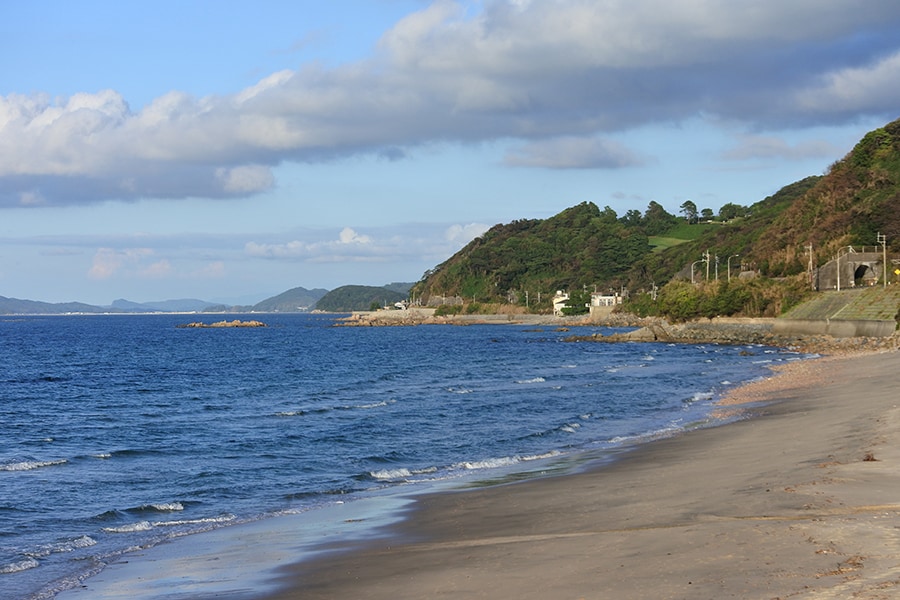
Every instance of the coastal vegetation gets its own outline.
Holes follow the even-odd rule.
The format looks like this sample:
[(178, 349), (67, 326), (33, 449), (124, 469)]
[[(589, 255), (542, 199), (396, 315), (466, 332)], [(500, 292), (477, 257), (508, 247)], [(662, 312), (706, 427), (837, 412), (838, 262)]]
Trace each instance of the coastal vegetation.
[(404, 301), (407, 297), (407, 293), (385, 287), (353, 285), (348, 285), (333, 289), (316, 302), (316, 309), (328, 312), (349, 312), (361, 310), (374, 310), (386, 306), (391, 306), (397, 302)]
[(467, 312), (467, 306), (504, 304), (523, 307), (530, 312), (550, 312), (553, 293), (562, 289), (571, 295), (570, 307), (583, 306), (584, 295), (591, 291), (627, 294), (626, 311), (681, 320), (717, 315), (776, 316), (799, 304), (810, 294), (809, 271), (825, 264), (847, 245), (876, 247), (880, 235), (886, 238), (887, 252), (900, 250), (900, 119), (868, 133), (847, 156), (833, 164), (824, 175), (804, 178), (747, 207), (730, 201), (721, 207), (717, 215), (688, 200), (680, 206), (681, 216), (672, 215), (654, 201), (644, 211), (630, 210), (620, 217), (611, 208), (583, 202), (547, 219), (519, 220), (495, 226), (447, 260), (425, 273), (411, 291), (411, 298), (423, 304), (441, 305), (449, 298), (459, 305), (453, 312)]

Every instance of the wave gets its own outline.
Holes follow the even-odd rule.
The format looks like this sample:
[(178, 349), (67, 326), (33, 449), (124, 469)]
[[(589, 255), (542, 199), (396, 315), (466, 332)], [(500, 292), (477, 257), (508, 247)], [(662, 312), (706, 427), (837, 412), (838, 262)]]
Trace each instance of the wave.
[(385, 469), (369, 472), (369, 476), (377, 480), (387, 481), (407, 480), (406, 479), (417, 475), (424, 475), (434, 473), (438, 471), (437, 467), (426, 467), (428, 468), (416, 469), (399, 468), (391, 469)]
[(516, 383), (519, 384), (528, 384), (541, 383), (546, 381), (545, 378), (541, 377), (536, 377), (534, 378), (522, 380), (517, 380)]
[(173, 527), (189, 525), (202, 525), (226, 523), (233, 521), (238, 517), (232, 514), (225, 514), (215, 517), (207, 517), (203, 518), (153, 522), (145, 520), (118, 526), (101, 528), (103, 532), (110, 533), (130, 533), (150, 531), (159, 527)]
[(148, 521), (142, 521), (114, 527), (105, 527), (101, 530), (108, 533), (130, 533), (144, 531), (149, 531), (153, 529), (153, 525)]
[(0, 471), (5, 471), (9, 472), (18, 471), (27, 471), (51, 466), (55, 466), (65, 464), (69, 461), (65, 459), (59, 459), (55, 460), (44, 461), (32, 460), (26, 460), (12, 463), (0, 464)]
[(545, 453), (533, 455), (490, 458), (477, 461), (466, 461), (455, 464), (453, 469), (476, 470), (513, 466), (519, 463), (545, 459), (559, 456), (563, 453), (557, 450), (553, 450)]
[(321, 414), (333, 411), (368, 410), (388, 406), (397, 402), (394, 398), (389, 400), (379, 401), (370, 403), (355, 405), (344, 405), (338, 406), (322, 407), (311, 409), (300, 409), (288, 411), (281, 411), (274, 414), (278, 417), (293, 417), (304, 416), (312, 414)]
[(170, 502), (166, 503), (153, 503), (140, 506), (134, 509), (130, 509), (130, 512), (175, 512), (184, 510), (184, 505), (180, 502)]
[(36, 560), (32, 558), (28, 558), (23, 560), (4, 565), (0, 565), (0, 574), (10, 574), (19, 572), (39, 567), (40, 563)]
[(73, 552), (76, 550), (91, 547), (96, 545), (98, 542), (86, 534), (77, 538), (56, 543), (43, 545), (36, 550), (24, 553), (33, 558), (45, 557), (52, 554)]
[(691, 398), (685, 400), (684, 402), (689, 404), (695, 402), (709, 400), (713, 398), (714, 394), (711, 392), (695, 392)]

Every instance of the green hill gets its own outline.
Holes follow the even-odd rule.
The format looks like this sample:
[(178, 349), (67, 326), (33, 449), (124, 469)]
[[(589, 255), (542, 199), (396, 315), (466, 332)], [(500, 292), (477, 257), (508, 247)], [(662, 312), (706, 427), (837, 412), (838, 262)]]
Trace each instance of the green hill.
[(311, 309), (329, 291), (322, 289), (318, 289), (308, 290), (302, 287), (293, 288), (275, 296), (262, 301), (252, 307), (252, 311), (263, 312), (303, 312)]
[(383, 287), (352, 285), (346, 285), (335, 289), (323, 296), (316, 304), (315, 309), (330, 312), (347, 312), (369, 310), (374, 306), (380, 307), (390, 305), (408, 298), (407, 294)]
[(549, 305), (549, 298), (556, 290), (600, 283), (615, 286), (624, 284), (633, 265), (652, 250), (643, 226), (624, 224), (610, 208), (602, 210), (592, 203), (586, 202), (565, 210), (553, 217), (543, 220), (519, 220), (506, 225), (497, 225), (470, 243), (447, 261), (434, 268), (412, 290), (413, 295), (426, 301), (431, 296), (459, 296), (479, 302), (508, 302), (512, 298), (524, 300), (527, 292), (536, 300), (542, 296), (542, 304)]

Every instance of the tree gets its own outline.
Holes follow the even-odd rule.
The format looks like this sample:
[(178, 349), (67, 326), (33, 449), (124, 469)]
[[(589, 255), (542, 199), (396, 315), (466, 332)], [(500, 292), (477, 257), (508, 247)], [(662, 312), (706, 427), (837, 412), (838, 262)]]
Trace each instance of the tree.
[(697, 206), (694, 202), (690, 200), (686, 200), (680, 207), (680, 211), (685, 217), (688, 223), (692, 223), (697, 220), (698, 212)]
[(660, 235), (675, 225), (677, 218), (673, 215), (669, 213), (658, 203), (654, 201), (650, 201), (647, 209), (644, 215), (643, 221), (647, 235)]
[(701, 210), (701, 217), (706, 221), (712, 220), (714, 217), (714, 213), (712, 209), (709, 208), (705, 208)]
[(562, 313), (567, 316), (571, 316), (585, 314), (589, 312), (589, 307), (591, 300), (591, 294), (584, 289), (571, 291), (568, 299), (562, 309)]
[(725, 203), (719, 210), (718, 216), (720, 220), (727, 221), (739, 217), (745, 216), (747, 212), (746, 208), (740, 205), (733, 203)]
[(643, 218), (641, 212), (635, 209), (631, 209), (626, 212), (624, 216), (619, 219), (622, 224), (628, 227), (640, 227), (643, 223)]

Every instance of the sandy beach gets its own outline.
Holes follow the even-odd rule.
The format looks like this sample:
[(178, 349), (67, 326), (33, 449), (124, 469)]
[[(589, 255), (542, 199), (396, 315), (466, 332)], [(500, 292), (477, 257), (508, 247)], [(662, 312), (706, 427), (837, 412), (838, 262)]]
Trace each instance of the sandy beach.
[(284, 569), (280, 574), (283, 590), (264, 600), (443, 598), (579, 599), (750, 598), (895, 598), (900, 592), (900, 398), (896, 385), (900, 353), (885, 352), (791, 364), (772, 378), (744, 387), (723, 402), (723, 411), (746, 410), (750, 418), (645, 444), (609, 464), (589, 466), (579, 473), (473, 490), (420, 496), (403, 522), (391, 526), (387, 537)]

